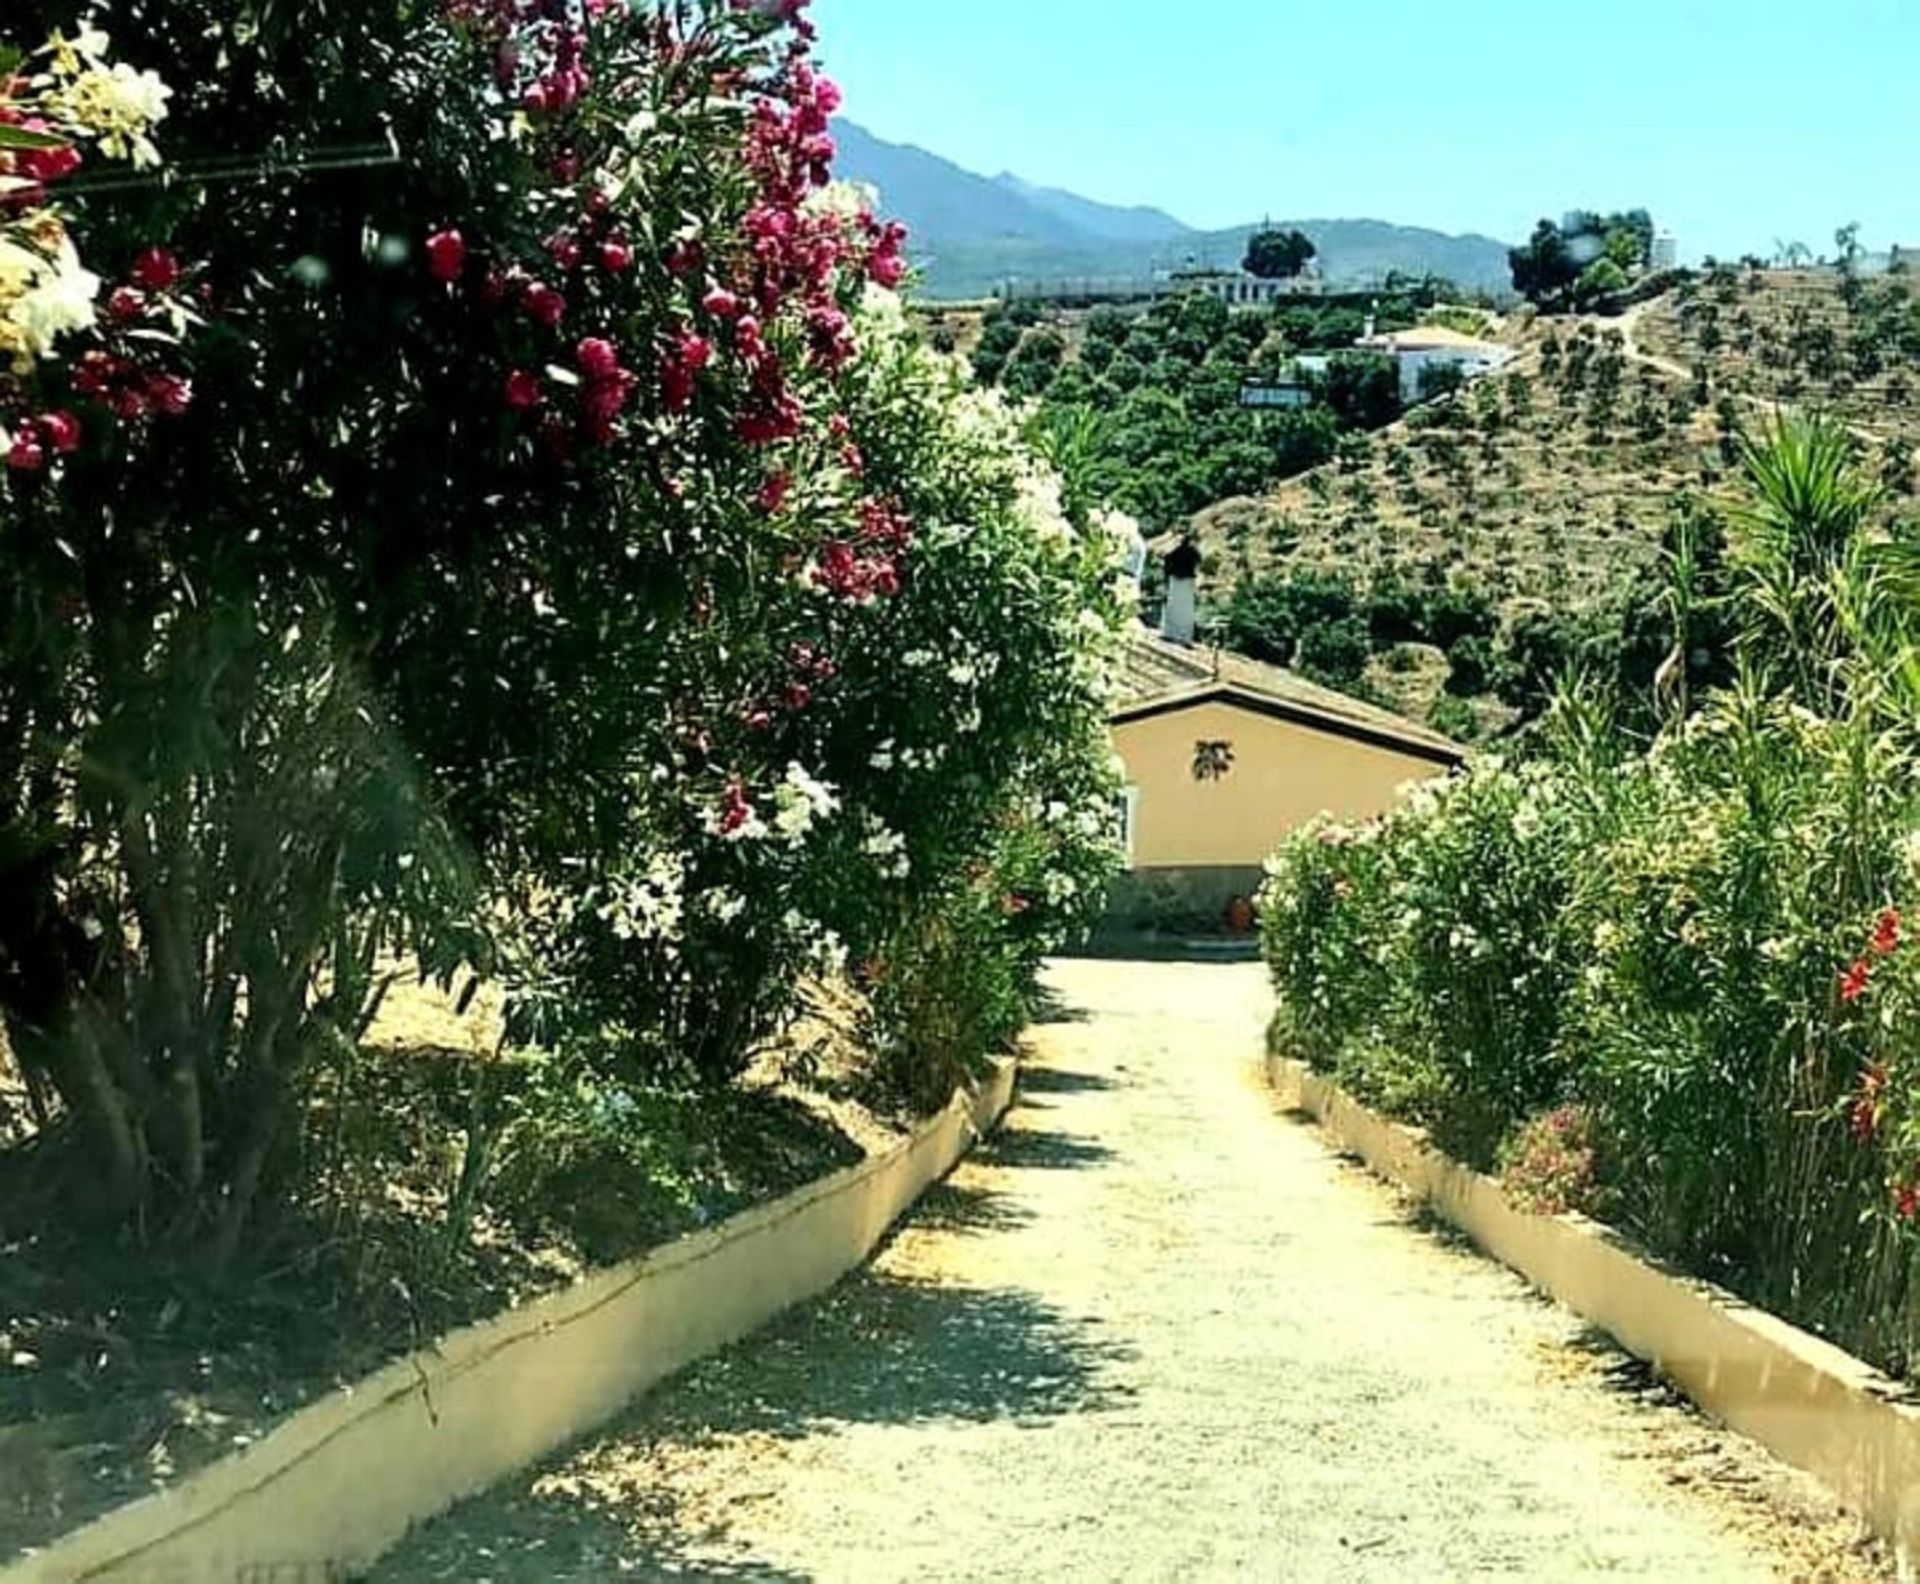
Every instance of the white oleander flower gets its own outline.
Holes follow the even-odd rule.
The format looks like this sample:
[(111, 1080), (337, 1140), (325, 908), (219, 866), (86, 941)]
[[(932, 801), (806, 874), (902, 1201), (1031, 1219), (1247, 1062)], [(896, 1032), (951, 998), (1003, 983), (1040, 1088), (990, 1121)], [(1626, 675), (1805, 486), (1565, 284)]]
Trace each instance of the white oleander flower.
[(791, 845), (801, 845), (816, 824), (832, 816), (840, 807), (839, 798), (831, 787), (815, 778), (797, 762), (790, 764), (782, 782), (775, 792), (774, 829)]

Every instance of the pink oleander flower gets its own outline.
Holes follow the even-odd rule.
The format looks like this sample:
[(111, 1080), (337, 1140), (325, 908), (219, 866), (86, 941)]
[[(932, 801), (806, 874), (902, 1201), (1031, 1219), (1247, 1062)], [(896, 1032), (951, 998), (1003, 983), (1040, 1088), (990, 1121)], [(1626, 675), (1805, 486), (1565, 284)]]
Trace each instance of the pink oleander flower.
[[(467, 257), (467, 245), (459, 230), (446, 229), (429, 236), (426, 243), (426, 253), (430, 272), (435, 280), (448, 285), (457, 283), (463, 274)], [(149, 289), (161, 290), (166, 288), (150, 285)]]
[(691, 370), (697, 372), (709, 366), (713, 355), (713, 345), (710, 340), (689, 330), (684, 330), (680, 333), (677, 350), (680, 360)]
[(147, 383), (145, 397), (155, 411), (167, 417), (180, 417), (188, 411), (194, 399), (194, 391), (190, 381), (176, 374), (162, 373), (151, 376)]
[(37, 473), (46, 466), (47, 458), (45, 449), (40, 440), (37, 427), (30, 422), (20, 426), (14, 436), (6, 458), (7, 468), (20, 473)]
[(516, 411), (530, 411), (543, 401), (543, 391), (539, 377), (528, 370), (517, 369), (509, 373), (504, 388), (504, 398), (508, 407)]
[(593, 380), (609, 380), (619, 372), (620, 366), (618, 351), (610, 341), (597, 337), (589, 337), (581, 340), (576, 348), (575, 360), (582, 372)]
[(37, 427), (46, 444), (56, 455), (71, 455), (78, 451), (82, 442), (83, 432), (78, 419), (71, 412), (57, 410), (41, 416), (37, 421)]
[(567, 305), (565, 296), (550, 284), (535, 280), (526, 287), (522, 301), (528, 315), (541, 325), (550, 329), (557, 328), (564, 317)]

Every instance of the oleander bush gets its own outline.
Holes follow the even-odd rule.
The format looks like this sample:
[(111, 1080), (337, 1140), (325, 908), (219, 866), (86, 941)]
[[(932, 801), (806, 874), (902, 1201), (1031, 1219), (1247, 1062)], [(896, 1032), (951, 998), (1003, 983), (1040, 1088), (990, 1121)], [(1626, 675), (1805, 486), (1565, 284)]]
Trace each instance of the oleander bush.
[[(899, 306), (902, 232), (830, 175), (837, 90), (814, 70), (806, 2), (599, 5), (547, 0), (126, 0), (97, 15), (64, 0), (23, 0), (0, 23), (20, 47), (0, 75), (0, 1020), (28, 1088), (32, 1192), (11, 1213), (101, 1227), (227, 1269), (275, 1208), (302, 1195), (317, 1080), (345, 1071), (399, 964), (451, 986), (480, 975), (507, 990), (507, 1039), (536, 1094), (725, 1086), (782, 1030), (803, 977), (860, 972), (898, 1088), (926, 1099), (1021, 1020), (1039, 954), (1089, 918), (1113, 859), (1104, 703), (1124, 527), (1063, 496), (1007, 409), (913, 337)], [(476, 1123), (450, 1197), (463, 1205), (502, 1142)]]
[(1917, 971), (1909, 923), (1920, 878), (1920, 631), (1916, 627), (1920, 534), (1893, 514), (1856, 467), (1845, 432), (1816, 419), (1787, 419), (1745, 446), (1745, 495), (1727, 505), (1728, 597), (1737, 679), (1697, 700), (1662, 699), (1666, 720), (1649, 743), (1636, 743), (1578, 688), (1565, 689), (1526, 762), (1485, 761), (1362, 830), (1320, 826), (1294, 837), (1276, 858), (1264, 899), (1264, 936), (1282, 1003), (1276, 1041), (1408, 1117), (1545, 1207), (1604, 1209), (1657, 1249), (1895, 1368), (1910, 1369), (1919, 1335), (1913, 1271), (1920, 1240), (1920, 1074), (1911, 1018)]

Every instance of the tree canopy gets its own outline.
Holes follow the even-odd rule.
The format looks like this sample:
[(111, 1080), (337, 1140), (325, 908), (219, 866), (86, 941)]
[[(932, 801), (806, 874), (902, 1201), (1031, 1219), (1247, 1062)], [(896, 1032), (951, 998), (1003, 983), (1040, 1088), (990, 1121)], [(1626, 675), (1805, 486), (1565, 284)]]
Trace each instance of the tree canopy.
[(1299, 275), (1317, 254), (1317, 247), (1306, 234), (1296, 229), (1283, 230), (1267, 229), (1255, 233), (1249, 241), (1242, 268), (1261, 279), (1291, 279)]
[[(1644, 208), (1604, 215), (1588, 211), (1574, 211), (1558, 223), (1542, 218), (1527, 243), (1509, 252), (1514, 288), (1537, 306), (1561, 311), (1590, 301), (1594, 288), (1617, 290), (1650, 265), (1655, 231), (1653, 218)], [(1602, 264), (1612, 264), (1612, 270), (1599, 270)]]

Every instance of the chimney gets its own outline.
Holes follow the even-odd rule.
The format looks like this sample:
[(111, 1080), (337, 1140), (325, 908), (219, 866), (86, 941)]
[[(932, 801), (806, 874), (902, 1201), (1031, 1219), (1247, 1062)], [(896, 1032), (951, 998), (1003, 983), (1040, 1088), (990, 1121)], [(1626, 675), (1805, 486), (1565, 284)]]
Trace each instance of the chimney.
[(1164, 559), (1166, 590), (1161, 627), (1162, 635), (1170, 641), (1190, 646), (1196, 637), (1196, 581), (1202, 558), (1197, 547), (1190, 538), (1181, 541)]

